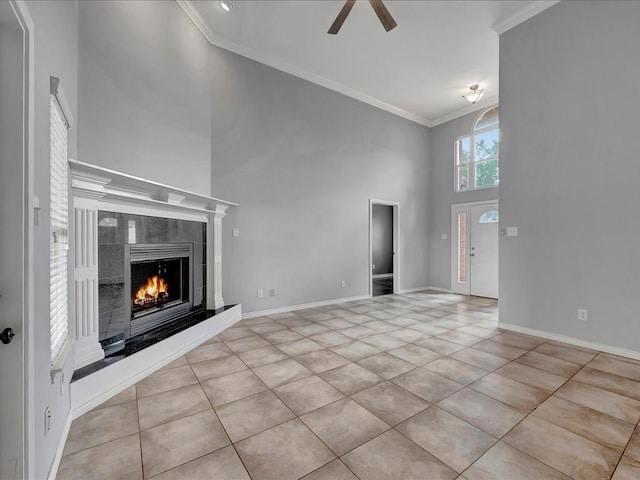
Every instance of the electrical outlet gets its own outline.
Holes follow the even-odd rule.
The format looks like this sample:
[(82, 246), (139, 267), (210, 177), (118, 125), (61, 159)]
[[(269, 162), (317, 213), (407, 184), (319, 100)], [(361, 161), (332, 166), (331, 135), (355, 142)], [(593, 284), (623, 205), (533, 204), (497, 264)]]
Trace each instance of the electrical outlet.
[(507, 227), (507, 236), (510, 237), (516, 237), (520, 234), (519, 233), (518, 227)]
[(257, 292), (257, 298), (262, 298), (264, 297), (264, 293), (263, 289), (258, 289)]
[(447, 240), (448, 236), (447, 237), (447, 233), (442, 233), (441, 235), (441, 239), (443, 240)]
[(275, 289), (270, 289), (270, 296), (275, 296)]
[(586, 309), (578, 309), (578, 320), (587, 322), (586, 321), (588, 320), (588, 310)]
[(44, 429), (45, 437), (51, 428), (51, 411), (49, 406), (48, 405), (45, 409), (44, 416)]
[(343, 280), (341, 282), (341, 288), (345, 288), (346, 286), (346, 282), (347, 281)]

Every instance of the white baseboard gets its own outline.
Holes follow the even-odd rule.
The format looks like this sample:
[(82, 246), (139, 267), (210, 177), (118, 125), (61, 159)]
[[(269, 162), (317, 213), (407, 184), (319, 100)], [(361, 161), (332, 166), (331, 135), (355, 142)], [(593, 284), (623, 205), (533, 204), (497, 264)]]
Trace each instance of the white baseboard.
[(357, 301), (371, 298), (367, 295), (359, 295), (361, 296), (346, 297), (310, 303), (281, 307), (276, 308), (244, 313), (242, 316), (243, 319), (248, 319), (263, 316), (272, 315), (310, 308), (315, 308), (335, 304), (345, 303), (353, 301)]
[(71, 412), (69, 412), (66, 419), (63, 427), (63, 431), (61, 436), (61, 440), (56, 451), (48, 476), (48, 480), (56, 480), (57, 473), (58, 471), (66, 443), (67, 438), (71, 427), (72, 419)]
[(502, 329), (530, 335), (560, 342), (580, 347), (586, 348), (636, 360), (640, 360), (640, 352), (635, 351), (600, 343), (587, 341), (563, 335), (506, 323), (499, 322), (498, 327)]
[(451, 289), (448, 289), (439, 287), (429, 286), (425, 286), (427, 287), (422, 287), (406, 289), (400, 291), (401, 294), (418, 292), (423, 291), (429, 290), (438, 292), (443, 293), (453, 293)]
[(400, 289), (398, 293), (400, 294), (404, 294), (418, 292), (427, 290), (431, 288), (432, 287), (415, 287), (411, 288), (405, 289)]
[[(242, 316), (241, 305), (237, 305), (189, 328), (85, 377), (71, 383), (71, 418), (75, 419), (169, 363), (206, 341), (240, 320)], [(66, 435), (61, 441), (63, 446), (66, 441)]]

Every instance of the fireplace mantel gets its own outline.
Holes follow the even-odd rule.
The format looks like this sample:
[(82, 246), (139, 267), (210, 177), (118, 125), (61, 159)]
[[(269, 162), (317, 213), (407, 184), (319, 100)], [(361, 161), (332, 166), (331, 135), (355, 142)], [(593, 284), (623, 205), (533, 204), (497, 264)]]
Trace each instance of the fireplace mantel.
[(222, 219), (226, 216), (228, 207), (238, 206), (235, 203), (200, 194), (75, 160), (69, 160), (73, 201), (73, 233), (75, 253), (73, 303), (72, 309), (75, 326), (75, 370), (105, 357), (99, 341), (98, 311), (98, 210), (105, 210), (170, 218), (201, 221), (207, 223), (207, 275), (206, 306), (208, 310), (216, 310), (225, 306), (222, 296)]
[(75, 160), (69, 160), (74, 197), (94, 198), (106, 203), (133, 205), (137, 205), (165, 211), (180, 211), (198, 213), (216, 213), (231, 206), (238, 206), (235, 203), (223, 200), (119, 172), (102, 167)]

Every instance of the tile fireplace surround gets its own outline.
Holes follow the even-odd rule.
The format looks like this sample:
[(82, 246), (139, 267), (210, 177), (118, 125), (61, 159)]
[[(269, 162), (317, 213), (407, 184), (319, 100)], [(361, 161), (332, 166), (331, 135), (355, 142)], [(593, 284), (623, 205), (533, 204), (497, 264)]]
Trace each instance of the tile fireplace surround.
[(113, 295), (121, 295), (120, 304), (126, 304), (124, 261), (125, 251), (129, 251), (132, 245), (184, 244), (191, 250), (190, 267), (191, 284), (190, 301), (195, 310), (216, 312), (216, 317), (207, 315), (203, 321), (135, 354), (135, 361), (130, 357), (72, 383), (72, 410), (75, 416), (115, 390), (125, 388), (145, 375), (241, 318), (240, 305), (226, 309), (222, 295), (221, 275), (222, 257), (222, 221), (229, 207), (238, 206), (231, 202), (187, 191), (82, 162), (70, 159), (71, 183), (73, 197), (72, 236), (75, 262), (71, 281), (72, 303), (70, 311), (70, 331), (75, 334), (74, 371), (104, 359), (105, 353), (100, 341), (107, 339), (118, 329), (121, 337), (129, 337), (128, 319), (119, 318)]

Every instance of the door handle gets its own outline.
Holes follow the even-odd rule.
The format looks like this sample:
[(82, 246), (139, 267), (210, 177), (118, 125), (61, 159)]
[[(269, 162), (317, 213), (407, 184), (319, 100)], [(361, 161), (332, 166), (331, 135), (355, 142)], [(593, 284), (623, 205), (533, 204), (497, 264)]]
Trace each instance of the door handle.
[(15, 335), (13, 329), (9, 328), (5, 328), (0, 335), (0, 340), (3, 344), (7, 344), (11, 343), (12, 340)]

